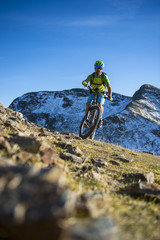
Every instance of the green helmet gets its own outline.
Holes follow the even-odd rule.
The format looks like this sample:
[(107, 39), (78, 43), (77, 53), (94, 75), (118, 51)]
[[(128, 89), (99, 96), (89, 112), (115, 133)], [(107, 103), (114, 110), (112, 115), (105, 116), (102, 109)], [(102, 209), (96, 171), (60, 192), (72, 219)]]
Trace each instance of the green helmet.
[(104, 68), (104, 64), (103, 61), (99, 60), (97, 60), (94, 65), (94, 67), (102, 68), (103, 69)]

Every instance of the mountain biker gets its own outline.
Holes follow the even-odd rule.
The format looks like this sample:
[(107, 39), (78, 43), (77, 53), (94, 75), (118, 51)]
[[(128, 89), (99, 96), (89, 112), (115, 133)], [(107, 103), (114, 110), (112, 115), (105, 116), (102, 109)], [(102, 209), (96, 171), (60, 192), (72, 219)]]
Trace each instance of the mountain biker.
[[(97, 127), (100, 128), (101, 128), (103, 123), (102, 118), (103, 113), (104, 109), (103, 107), (105, 100), (104, 96), (105, 92), (105, 87), (109, 88), (108, 89), (108, 96), (109, 94), (108, 100), (112, 101), (112, 91), (109, 80), (107, 75), (103, 72), (102, 71), (104, 67), (104, 65), (103, 61), (99, 60), (97, 60), (94, 65), (95, 71), (95, 72), (88, 76), (87, 79), (82, 82), (83, 86), (86, 87), (88, 86), (88, 83), (90, 83), (90, 85), (93, 89), (97, 88), (99, 88), (99, 92), (102, 93), (99, 95), (98, 104), (99, 108), (100, 106), (101, 112), (100, 120)], [(86, 114), (87, 112), (91, 101), (94, 97), (94, 90), (92, 90), (92, 91), (89, 97), (88, 98), (86, 106)]]

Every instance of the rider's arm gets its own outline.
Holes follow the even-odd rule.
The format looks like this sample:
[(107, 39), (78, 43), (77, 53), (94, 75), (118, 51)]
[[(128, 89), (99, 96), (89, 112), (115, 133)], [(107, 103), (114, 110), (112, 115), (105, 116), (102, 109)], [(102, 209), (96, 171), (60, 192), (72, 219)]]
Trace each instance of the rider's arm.
[(87, 87), (88, 86), (88, 82), (90, 82), (92, 78), (92, 74), (90, 75), (86, 78), (87, 79), (82, 82), (83, 86)]
[(84, 87), (87, 87), (89, 81), (87, 79), (82, 82), (82, 83)]
[(108, 90), (108, 94), (110, 99), (112, 98), (112, 90), (110, 84), (108, 87), (107, 85)]
[(105, 80), (104, 78), (105, 82), (104, 83), (106, 87), (107, 85), (109, 98), (108, 100), (112, 101), (113, 100), (112, 95), (112, 89), (110, 83), (110, 82), (107, 75), (105, 75)]

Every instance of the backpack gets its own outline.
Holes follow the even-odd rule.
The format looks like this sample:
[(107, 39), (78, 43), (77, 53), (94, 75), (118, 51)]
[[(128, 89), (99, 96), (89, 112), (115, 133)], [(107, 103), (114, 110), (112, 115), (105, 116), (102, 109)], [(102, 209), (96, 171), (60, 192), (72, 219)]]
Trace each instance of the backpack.
[[(96, 85), (101, 85), (102, 84), (105, 85), (104, 76), (107, 74), (103, 72), (102, 72), (101, 76), (102, 82), (101, 84), (95, 84)], [(92, 73), (92, 80), (90, 82), (91, 86), (93, 83), (94, 85), (93, 80), (95, 77), (95, 73), (96, 72)]]

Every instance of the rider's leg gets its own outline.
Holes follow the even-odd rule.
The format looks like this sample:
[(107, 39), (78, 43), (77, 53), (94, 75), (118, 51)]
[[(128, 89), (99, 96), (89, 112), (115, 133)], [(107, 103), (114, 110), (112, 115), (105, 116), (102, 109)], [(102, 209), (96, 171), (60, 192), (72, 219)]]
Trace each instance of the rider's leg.
[(98, 106), (99, 106), (101, 110), (101, 114), (100, 119), (102, 119), (103, 111), (104, 111), (103, 104), (104, 106), (105, 99), (103, 94), (100, 94), (99, 97), (98, 102)]
[(87, 102), (86, 107), (85, 115), (86, 114), (90, 105), (90, 102)]
[(86, 109), (85, 114), (86, 114), (90, 105), (90, 103), (94, 97), (94, 94), (90, 94), (87, 101), (86, 105)]
[(97, 127), (100, 128), (101, 128), (103, 124), (102, 117), (104, 109), (103, 107), (104, 101), (105, 103), (104, 95), (100, 95), (99, 98), (98, 106), (99, 106), (101, 110), (101, 114), (99, 122)]
[(104, 109), (102, 104), (100, 103), (98, 103), (98, 107), (99, 106), (101, 110), (101, 114), (100, 119), (102, 119), (102, 117)]

